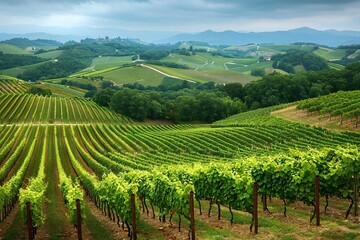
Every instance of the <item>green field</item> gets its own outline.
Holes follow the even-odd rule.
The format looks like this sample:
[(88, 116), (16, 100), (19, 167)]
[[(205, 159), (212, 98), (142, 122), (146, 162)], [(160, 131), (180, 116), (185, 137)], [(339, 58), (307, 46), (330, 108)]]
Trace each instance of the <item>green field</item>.
[(217, 50), (217, 49), (212, 47), (200, 45), (194, 45), (190, 44), (187, 42), (183, 42), (179, 47), (179, 49), (186, 48), (184, 49), (189, 49), (190, 47), (191, 46), (192, 46), (194, 50), (199, 49), (204, 49), (208, 51), (208, 52), (212, 52)]
[(102, 56), (104, 57), (100, 57), (94, 58), (90, 67), (95, 70), (102, 70), (107, 68), (120, 67), (124, 64), (131, 63), (132, 63), (132, 56), (114, 57), (116, 56)]
[(359, 49), (357, 50), (356, 51), (356, 52), (348, 56), (348, 58), (352, 59), (358, 57), (360, 54), (360, 49)]
[(23, 49), (13, 45), (4, 43), (0, 43), (0, 51), (6, 54), (29, 54), (29, 52)]
[[(195, 48), (210, 50), (207, 52), (196, 52), (196, 54), (189, 56), (184, 55), (174, 52), (161, 60), (158, 66), (155, 62), (152, 66), (163, 73), (139, 66), (144, 62), (137, 62), (138, 67), (124, 67), (125, 64), (133, 64), (132, 56), (100, 56), (93, 58), (90, 66), (80, 70), (68, 76), (57, 80), (67, 79), (92, 84), (98, 87), (100, 86), (100, 82), (90, 78), (102, 76), (107, 80), (112, 81), (118, 85), (137, 82), (147, 86), (148, 85), (154, 86), (162, 83), (162, 81), (167, 74), (177, 78), (203, 83), (209, 81), (213, 81), (217, 83), (227, 83), (238, 82), (244, 84), (259, 78), (251, 76), (251, 71), (255, 69), (264, 69), (267, 75), (275, 71), (287, 74), (280, 70), (272, 68), (273, 61), (262, 61), (262, 57), (270, 57), (276, 54), (282, 54), (290, 50), (297, 50), (312, 51), (317, 55), (324, 58), (329, 61), (330, 68), (339, 70), (344, 68), (344, 66), (330, 62), (331, 60), (340, 59), (345, 56), (346, 49), (333, 49), (321, 47), (314, 50), (315, 46), (310, 44), (299, 45), (297, 44), (266, 44), (262, 45), (231, 46), (224, 48), (215, 48), (204, 46), (192, 46)], [(27, 70), (32, 70), (37, 68), (41, 63), (32, 65), (24, 66), (3, 70), (1, 73), (15, 77)], [(42, 58), (55, 60), (62, 54), (64, 50), (54, 50), (36, 55)], [(238, 56), (246, 56), (235, 58), (213, 55), (213, 51), (220, 51), (225, 55), (227, 51), (244, 51)], [(184, 66), (189, 69), (176, 68), (172, 68), (160, 65), (161, 64), (174, 63)], [(8, 51), (17, 51), (22, 50), (13, 46), (3, 44), (2, 47)], [(300, 73), (305, 72), (303, 66), (295, 66), (295, 72)], [(179, 48), (189, 48), (191, 44), (184, 42)], [(356, 58), (359, 54), (358, 50), (348, 58)]]
[(341, 70), (345, 68), (345, 66), (338, 64), (330, 62), (328, 63), (329, 65), (329, 67), (337, 70)]
[(306, 71), (303, 65), (297, 65), (295, 66), (294, 67), (295, 73), (302, 73), (306, 72)]
[(174, 62), (180, 64), (185, 65), (193, 69), (200, 70), (225, 70), (226, 68), (225, 64), (230, 63), (235, 63), (238, 65), (250, 65), (256, 63), (258, 59), (252, 58), (246, 58), (242, 59), (234, 58), (227, 58), (219, 56), (212, 56), (211, 53), (198, 53), (194, 56), (187, 56), (176, 54), (170, 54), (170, 56), (163, 59), (162, 61), (169, 62)]
[(324, 48), (320, 47), (320, 48), (314, 51), (314, 54), (316, 54), (325, 59), (329, 61), (334, 60), (339, 60), (345, 56), (346, 49), (338, 49), (332, 50), (334, 49)]
[(28, 70), (33, 70), (40, 66), (46, 62), (48, 61), (46, 61), (44, 62), (38, 63), (30, 65), (16, 67), (3, 70), (2, 69), (2, 74), (11, 76), (16, 77), (24, 72)]
[(37, 85), (38, 87), (51, 90), (53, 96), (64, 97), (83, 97), (87, 90), (82, 89), (63, 85), (46, 82), (43, 82), (39, 85)]
[(240, 73), (239, 72), (230, 70), (199, 70), (197, 71), (189, 69), (185, 69), (169, 68), (155, 65), (151, 65), (151, 67), (155, 68), (167, 74), (183, 79), (203, 83), (208, 81), (212, 81), (218, 83), (225, 83), (236, 82), (244, 84), (258, 78)]
[(261, 51), (266, 51), (276, 53), (285, 53), (286, 51), (293, 50), (299, 50), (301, 47), (301, 45), (260, 45), (258, 50)]
[(46, 53), (37, 54), (34, 56), (40, 57), (46, 59), (55, 59), (57, 58), (62, 54), (63, 50), (52, 50), (54, 51), (44, 52)]
[[(250, 70), (258, 68), (271, 68), (271, 62), (260, 62), (255, 58), (246, 58), (242, 59), (234, 58), (226, 58), (212, 55), (211, 53), (198, 53), (193, 56), (186, 56), (173, 53), (160, 61), (165, 62), (171, 62), (180, 64), (189, 67), (190, 69), (171, 68), (162, 66), (150, 65), (155, 68), (166, 74), (182, 79), (199, 82), (213, 81), (217, 83), (224, 83), (239, 82), (244, 84), (258, 78), (250, 75)], [(98, 57), (94, 59), (91, 66), (76, 73), (70, 76), (70, 79), (77, 78), (84, 76), (90, 77), (94, 76), (103, 76), (105, 80), (112, 81), (118, 85), (137, 82), (147, 86), (148, 85), (154, 86), (160, 84), (165, 76), (153, 70), (138, 65), (137, 67), (122, 67), (122, 65), (131, 62), (131, 57), (105, 57)]]
[(111, 81), (118, 85), (122, 85), (126, 83), (134, 83), (136, 82), (146, 86), (151, 85), (151, 86), (155, 86), (161, 84), (162, 80), (163, 80), (164, 76), (158, 73), (146, 68), (138, 66), (134, 66), (136, 67), (131, 67), (121, 68), (101, 74), (101, 76), (104, 76), (104, 79)]

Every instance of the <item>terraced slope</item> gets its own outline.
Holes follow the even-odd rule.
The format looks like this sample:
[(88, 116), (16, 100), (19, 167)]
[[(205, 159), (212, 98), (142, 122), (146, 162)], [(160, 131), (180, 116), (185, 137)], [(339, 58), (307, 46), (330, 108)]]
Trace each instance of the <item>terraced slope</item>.
[[(188, 193), (193, 189), (199, 210), (208, 200), (229, 208), (229, 221), (234, 215), (231, 209), (236, 210), (235, 216), (245, 220), (235, 220), (236, 226), (245, 230), (241, 233), (250, 238), (248, 226), (254, 213), (253, 204), (253, 183), (259, 181), (259, 193), (284, 201), (298, 201), (304, 203), (305, 212), (310, 211), (305, 206), (314, 204), (313, 183), (315, 175), (319, 174), (323, 180), (322, 196), (353, 197), (353, 177), (360, 168), (359, 157), (360, 134), (349, 132), (336, 133), (325, 129), (286, 121), (270, 115), (271, 111), (285, 106), (281, 106), (244, 113), (215, 123), (209, 127), (189, 125), (148, 125), (136, 124), (88, 101), (80, 98), (42, 97), (14, 92), (14, 86), (10, 84), (0, 96), (1, 121), (0, 126), (0, 179), (3, 183), (0, 189), (1, 202), (4, 207), (2, 216), (12, 223), (4, 233), (9, 234), (18, 227), (16, 238), (21, 238), (22, 231), (12, 214), (20, 214), (16, 203), (18, 192), (21, 187), (21, 208), (29, 200), (36, 208), (32, 213), (35, 226), (40, 229), (39, 238), (54, 234), (49, 226), (58, 220), (63, 227), (67, 220), (63, 212), (70, 216), (70, 223), (74, 224), (74, 199), (81, 199), (82, 216), (88, 215), (85, 221), (85, 238), (90, 239), (110, 230), (108, 225), (124, 222), (127, 230), (113, 231), (108, 238), (126, 238), (127, 233), (132, 232), (131, 219), (130, 194), (136, 194), (140, 197), (136, 202), (135, 212), (139, 217), (141, 208), (144, 213), (139, 220), (141, 226), (147, 226), (139, 229), (140, 239), (159, 239), (158, 226), (145, 213), (147, 206), (155, 206), (156, 214), (162, 221), (168, 216), (176, 215), (180, 218), (188, 219), (189, 203)], [(221, 235), (216, 239), (229, 239), (214, 224), (204, 221), (203, 217), (196, 215), (199, 239), (210, 239), (209, 230)], [(281, 233), (270, 231), (268, 217), (264, 214), (261, 220), (263, 224), (259, 238), (284, 237)], [(360, 236), (359, 229), (349, 223), (336, 220), (336, 225), (327, 218), (337, 232), (347, 232), (347, 227), (352, 228), (353, 237)], [(42, 208), (52, 211), (54, 204), (64, 210), (56, 220), (49, 214), (43, 214)], [(187, 238), (186, 219), (181, 228), (177, 238)], [(44, 202), (44, 195), (51, 199), (64, 198), (65, 202)], [(109, 219), (107, 223), (98, 216), (95, 211), (102, 211)], [(321, 239), (323, 229), (309, 231)], [(164, 231), (164, 238), (173, 238), (170, 228)], [(306, 231), (295, 231), (302, 238), (310, 237)], [(240, 238), (234, 230), (229, 230), (232, 239)], [(64, 239), (73, 237), (73, 233), (63, 233)], [(342, 202), (340, 209), (346, 208)], [(336, 177), (340, 181), (333, 182)], [(55, 182), (48, 179), (55, 178)]]

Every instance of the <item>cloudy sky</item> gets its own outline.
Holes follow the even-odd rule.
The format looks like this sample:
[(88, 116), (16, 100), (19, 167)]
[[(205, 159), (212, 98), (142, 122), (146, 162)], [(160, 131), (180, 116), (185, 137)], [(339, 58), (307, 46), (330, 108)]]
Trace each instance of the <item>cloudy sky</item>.
[(169, 31), (195, 32), (210, 29), (218, 31), (226, 30), (243, 31), (267, 31), (292, 29), (305, 26), (322, 30), (330, 29), (345, 30), (360, 30), (360, 0), (0, 0), (0, 25), (27, 24), (33, 24), (42, 26), (75, 27), (81, 26), (117, 28), (121, 29), (134, 30)]

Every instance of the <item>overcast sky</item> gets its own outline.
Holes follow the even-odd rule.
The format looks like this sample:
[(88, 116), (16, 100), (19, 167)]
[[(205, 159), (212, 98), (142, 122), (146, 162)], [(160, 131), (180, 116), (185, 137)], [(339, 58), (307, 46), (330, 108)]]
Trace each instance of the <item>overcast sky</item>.
[(43, 26), (76, 27), (81, 26), (116, 28), (131, 30), (172, 31), (195, 32), (211, 29), (217, 31), (229, 30), (240, 31), (267, 31), (292, 29), (305, 26), (321, 30), (331, 29), (344, 30), (355, 30), (360, 31), (360, 0), (0, 0), (0, 25), (25, 24), (33, 24)]

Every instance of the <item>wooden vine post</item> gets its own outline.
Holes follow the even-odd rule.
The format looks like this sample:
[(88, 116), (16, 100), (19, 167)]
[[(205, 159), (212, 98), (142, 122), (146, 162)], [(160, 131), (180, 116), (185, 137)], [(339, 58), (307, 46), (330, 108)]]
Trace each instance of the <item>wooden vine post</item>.
[(258, 234), (258, 184), (256, 181), (254, 184), (254, 212), (253, 216), (254, 218), (255, 234)]
[(316, 226), (320, 226), (320, 189), (319, 191), (320, 185), (320, 178), (318, 174), (315, 178), (315, 208), (316, 222)]
[(34, 238), (33, 232), (32, 219), (31, 213), (30, 202), (26, 202), (26, 206), (27, 218), (27, 224), (28, 230), (29, 240), (33, 240)]
[(359, 193), (358, 192), (358, 173), (354, 173), (354, 202), (355, 206), (354, 210), (355, 212), (354, 214), (355, 218), (355, 222), (357, 223), (359, 222), (358, 211), (358, 203), (359, 205), (358, 197)]
[(137, 240), (137, 229), (136, 214), (135, 199), (135, 195), (133, 194), (131, 194), (131, 203), (132, 219), (132, 238), (133, 240)]
[(191, 239), (194, 240), (195, 240), (195, 227), (194, 210), (194, 193), (192, 190), (190, 193), (190, 218), (191, 234)]
[(81, 220), (82, 222), (81, 215), (81, 211), (80, 200), (78, 199), (76, 199), (76, 203), (77, 219), (77, 228), (78, 236), (78, 240), (82, 240), (82, 235)]

